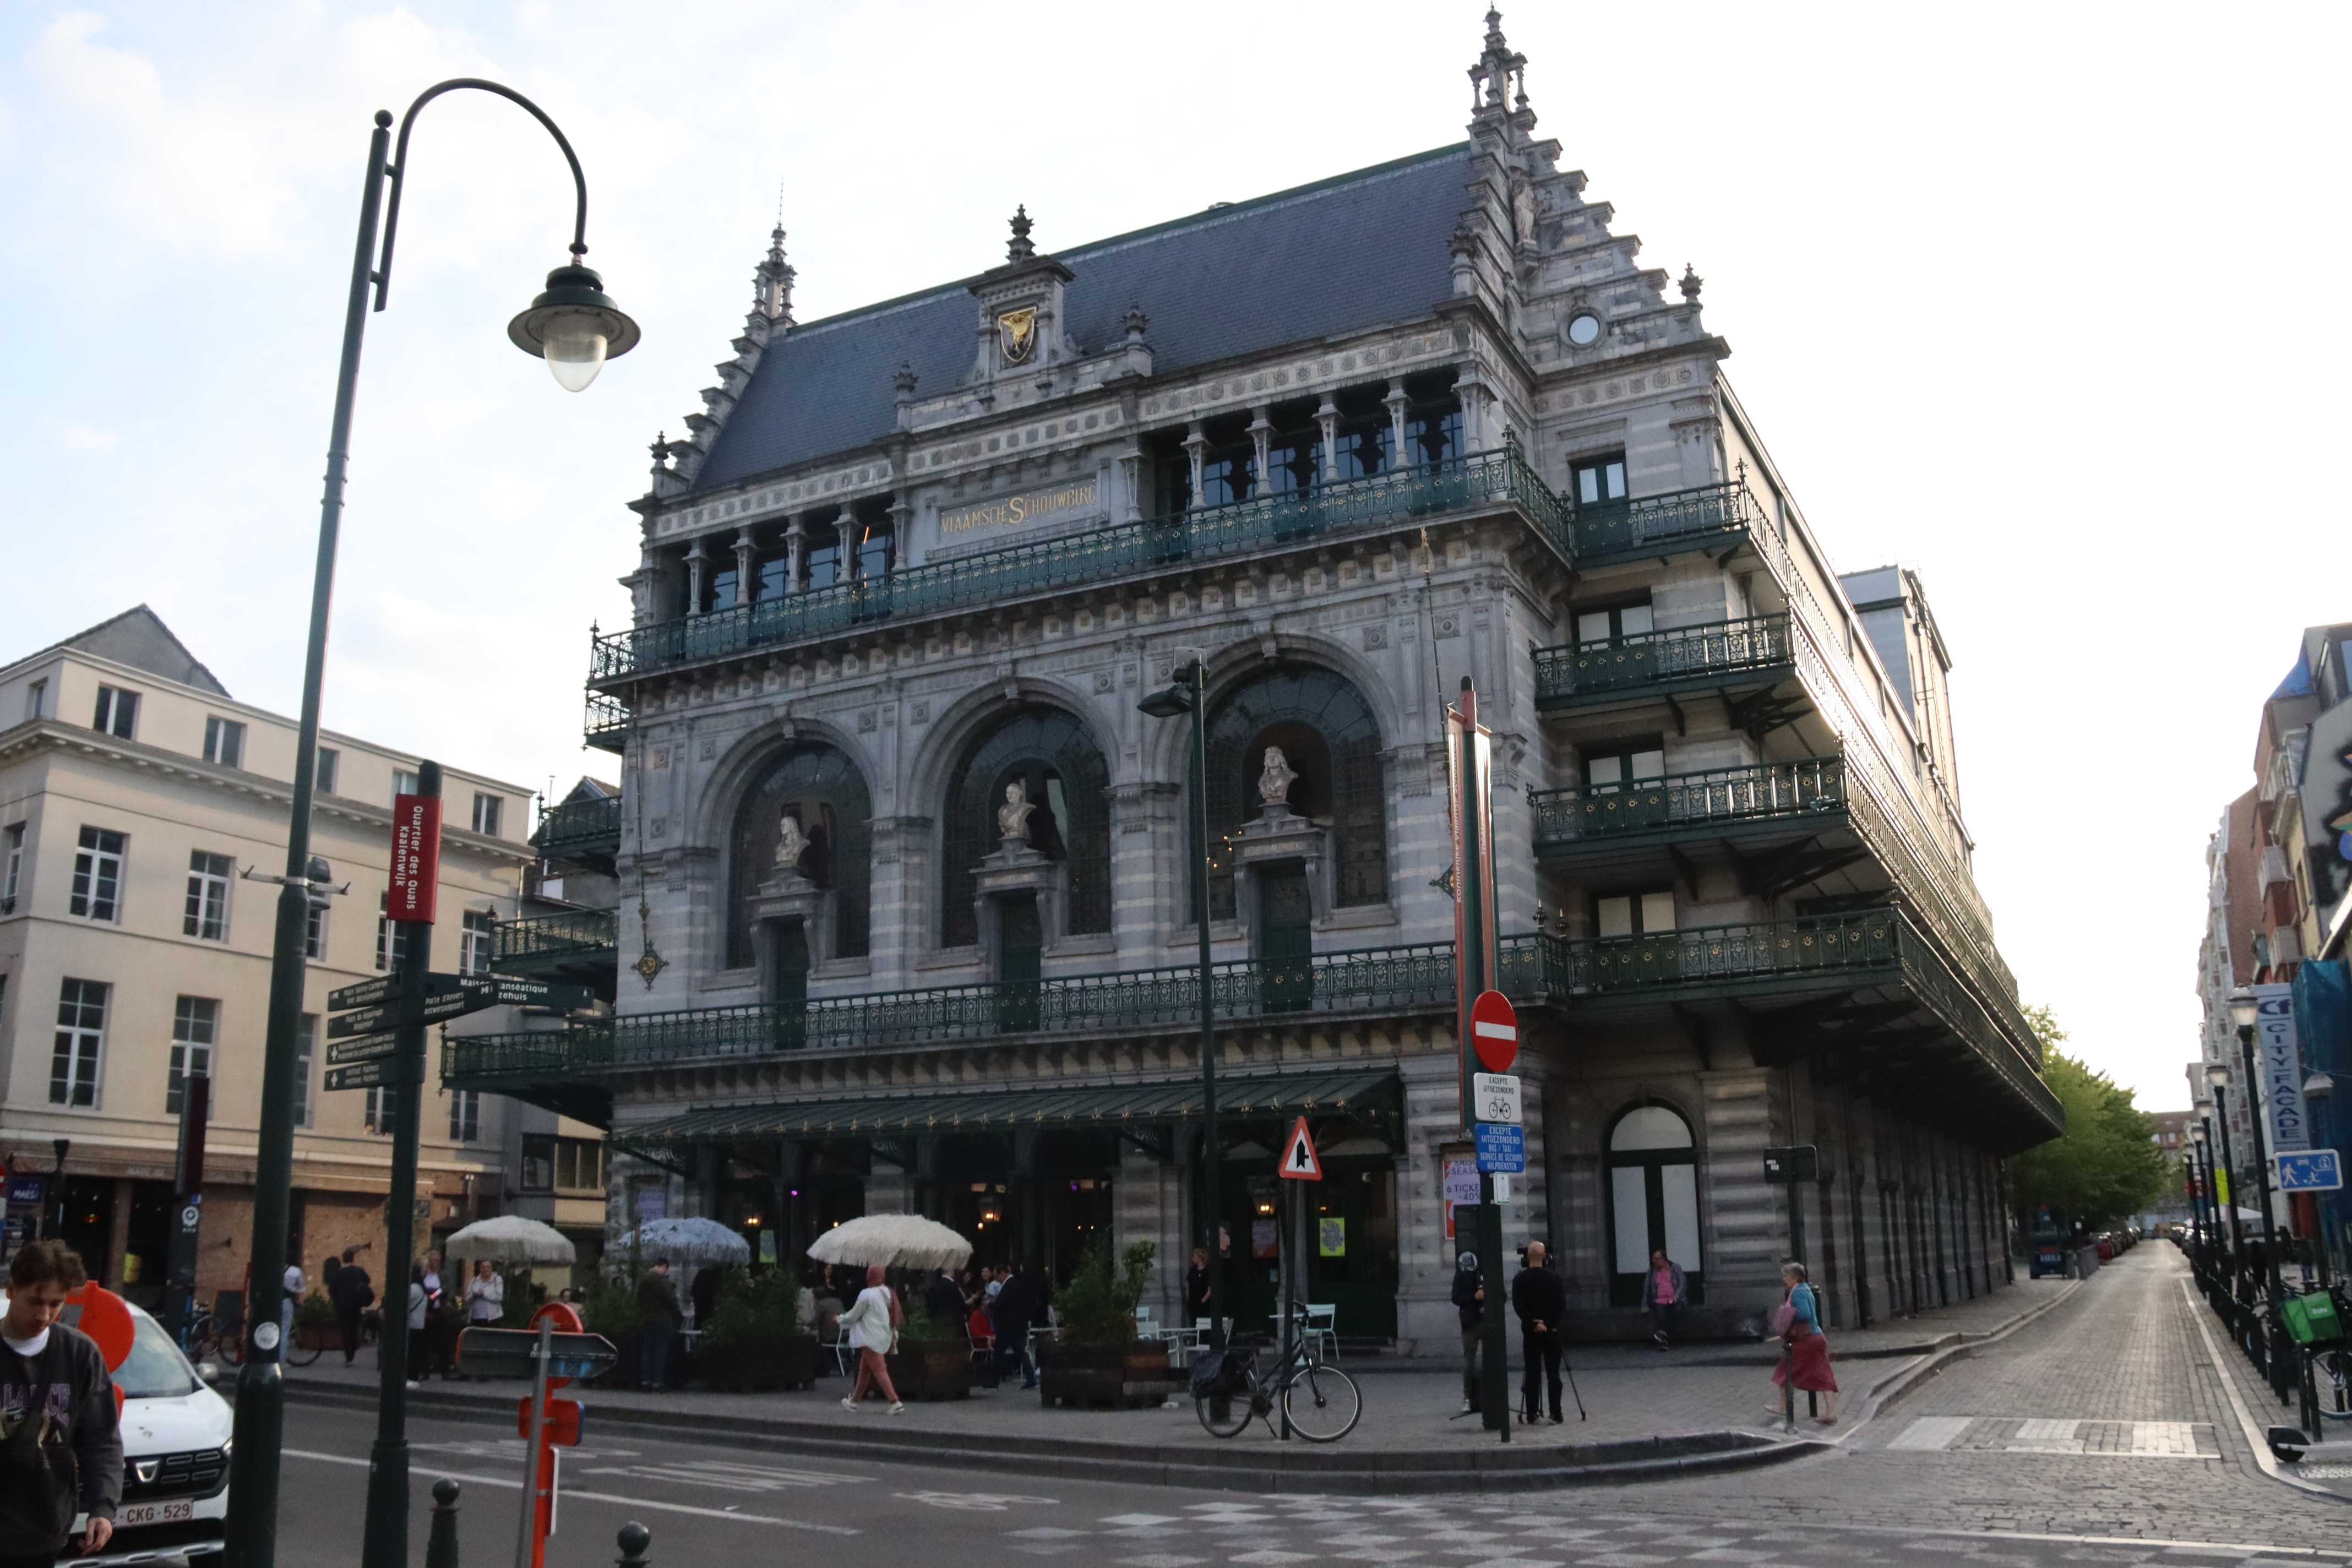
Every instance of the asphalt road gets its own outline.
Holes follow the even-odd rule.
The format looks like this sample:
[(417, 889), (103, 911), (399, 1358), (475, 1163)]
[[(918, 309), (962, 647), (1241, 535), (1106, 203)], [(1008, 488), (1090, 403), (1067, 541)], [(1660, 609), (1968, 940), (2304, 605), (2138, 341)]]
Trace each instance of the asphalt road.
[[(2258, 1474), (2196, 1341), (2171, 1248), (2145, 1246), (2010, 1340), (1960, 1363), (1826, 1457), (1759, 1471), (1496, 1498), (1320, 1499), (1069, 1481), (769, 1452), (733, 1439), (704, 1445), (596, 1428), (565, 1461), (561, 1524), (547, 1558), (551, 1568), (601, 1568), (615, 1557), (614, 1531), (633, 1519), (654, 1531), (650, 1562), (665, 1567), (760, 1563), (815, 1553), (828, 1568), (950, 1561), (959, 1568), (1038, 1568), (1035, 1559), (1071, 1556), (1074, 1568), (1635, 1568), (1675, 1563), (1762, 1564), (1988, 1563), (2014, 1565), (2352, 1563), (2352, 1506), (2291, 1491)], [(364, 1411), (289, 1405), (280, 1563), (356, 1568), (371, 1418)], [(510, 1426), (433, 1418), (415, 1420), (412, 1560), (422, 1563), (431, 1480), (446, 1473), (463, 1483), (463, 1562), (476, 1568), (513, 1562), (522, 1449)]]

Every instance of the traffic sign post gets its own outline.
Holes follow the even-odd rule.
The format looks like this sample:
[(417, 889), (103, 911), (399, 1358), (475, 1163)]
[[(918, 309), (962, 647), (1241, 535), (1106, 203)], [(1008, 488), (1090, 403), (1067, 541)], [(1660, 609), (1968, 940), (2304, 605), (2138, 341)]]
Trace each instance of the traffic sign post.
[[(1454, 855), (1452, 879), (1455, 918), (1455, 977), (1460, 1051), (1457, 1088), (1463, 1132), (1474, 1135), (1474, 1079), (1481, 1066), (1491, 1074), (1506, 1074), (1517, 1053), (1517, 1020), (1507, 999), (1488, 989), (1498, 973), (1497, 910), (1492, 826), (1491, 732), (1478, 722), (1478, 699), (1472, 679), (1463, 677), (1458, 706), (1446, 710), (1449, 818)], [(1500, 1205), (1484, 1159), (1480, 1160), (1480, 1202), (1474, 1207), (1475, 1247), (1489, 1308), (1484, 1321), (1480, 1408), (1483, 1425), (1507, 1443), (1512, 1439), (1507, 1383), (1507, 1342), (1502, 1303), (1507, 1300)]]
[(1477, 1168), (1483, 1173), (1518, 1173), (1526, 1170), (1523, 1128), (1514, 1125), (1481, 1123), (1475, 1128)]

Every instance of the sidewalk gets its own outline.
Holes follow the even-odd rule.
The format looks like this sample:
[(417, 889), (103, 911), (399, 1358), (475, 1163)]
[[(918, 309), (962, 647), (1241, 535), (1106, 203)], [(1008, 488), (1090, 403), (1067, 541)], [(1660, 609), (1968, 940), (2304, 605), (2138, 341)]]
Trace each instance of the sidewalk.
[[(1881, 1398), (1956, 1348), (2000, 1331), (2063, 1299), (2067, 1282), (2021, 1282), (1985, 1299), (1867, 1331), (1831, 1335), (1845, 1401), (1835, 1427), (1803, 1423), (1796, 1437), (1766, 1428), (1778, 1419), (1768, 1375), (1778, 1356), (1765, 1346), (1709, 1345), (1666, 1353), (1628, 1347), (1579, 1347), (1569, 1359), (1588, 1418), (1580, 1421), (1570, 1395), (1565, 1425), (1513, 1426), (1509, 1444), (1462, 1415), (1459, 1366), (1359, 1355), (1338, 1363), (1360, 1380), (1366, 1409), (1357, 1430), (1338, 1445), (1280, 1444), (1258, 1423), (1234, 1440), (1218, 1440), (1202, 1429), (1192, 1404), (1129, 1412), (1047, 1409), (1013, 1385), (975, 1392), (968, 1401), (910, 1405), (900, 1417), (872, 1403), (854, 1414), (841, 1408), (842, 1380), (824, 1376), (813, 1391), (757, 1394), (583, 1389), (590, 1428), (656, 1428), (763, 1448), (1052, 1475), (1272, 1490), (1381, 1493), (1510, 1489), (1668, 1476), (1779, 1462), (1818, 1451), (1874, 1414)], [(373, 1406), (377, 1384), (372, 1355), (347, 1370), (331, 1352), (311, 1366), (286, 1371), (294, 1398)], [(416, 1414), (511, 1414), (523, 1384), (436, 1383), (410, 1392)]]
[[(2254, 1464), (2266, 1475), (2297, 1489), (2352, 1501), (2352, 1466), (2340, 1456), (2317, 1455), (2303, 1464), (2280, 1462), (2269, 1449), (2264, 1436), (2270, 1426), (2298, 1427), (2301, 1417), (2299, 1399), (2281, 1401), (2244, 1352), (2232, 1342), (2222, 1321), (2182, 1272), (2182, 1294), (2196, 1331), (2195, 1353), (2217, 1373)], [(2352, 1432), (2329, 1429), (2305, 1436), (2333, 1444), (2352, 1441)]]

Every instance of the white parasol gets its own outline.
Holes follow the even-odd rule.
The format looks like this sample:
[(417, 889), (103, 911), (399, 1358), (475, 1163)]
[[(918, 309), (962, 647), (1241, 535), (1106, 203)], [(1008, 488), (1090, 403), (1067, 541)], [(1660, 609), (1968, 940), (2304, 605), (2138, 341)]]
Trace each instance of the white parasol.
[(702, 1217), (654, 1219), (643, 1222), (636, 1231), (623, 1235), (606, 1256), (627, 1255), (634, 1249), (646, 1264), (664, 1258), (690, 1273), (705, 1266), (750, 1261), (751, 1254), (749, 1243), (737, 1232), (715, 1221)]
[(519, 1215), (503, 1215), (474, 1223), (452, 1234), (442, 1250), (452, 1260), (487, 1259), (499, 1265), (570, 1265), (576, 1259), (574, 1245), (552, 1226)]
[(809, 1258), (826, 1264), (893, 1266), (917, 1268), (953, 1268), (961, 1266), (972, 1253), (972, 1244), (953, 1229), (919, 1215), (875, 1215), (850, 1220), (824, 1233), (807, 1248)]

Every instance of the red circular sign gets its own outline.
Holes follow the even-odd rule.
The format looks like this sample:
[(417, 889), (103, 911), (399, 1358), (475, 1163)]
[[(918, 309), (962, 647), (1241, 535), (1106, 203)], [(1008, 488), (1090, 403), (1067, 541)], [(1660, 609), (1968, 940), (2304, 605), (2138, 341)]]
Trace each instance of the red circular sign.
[(119, 1371), (131, 1350), (136, 1328), (129, 1308), (121, 1298), (94, 1283), (87, 1283), (66, 1298), (67, 1310), (61, 1319), (93, 1341), (110, 1373)]
[[(582, 1321), (576, 1309), (569, 1303), (558, 1300), (547, 1302), (537, 1309), (528, 1321), (527, 1328), (535, 1331), (542, 1321), (549, 1321), (554, 1333), (578, 1333), (583, 1331)], [(575, 1380), (570, 1377), (550, 1376), (546, 1386), (551, 1391), (569, 1385)], [(526, 1411), (530, 1403), (527, 1398), (523, 1403)]]
[(1479, 1062), (1491, 1073), (1507, 1073), (1518, 1051), (1518, 1029), (1515, 1009), (1500, 993), (1489, 989), (1476, 996), (1471, 1010), (1472, 1046)]

